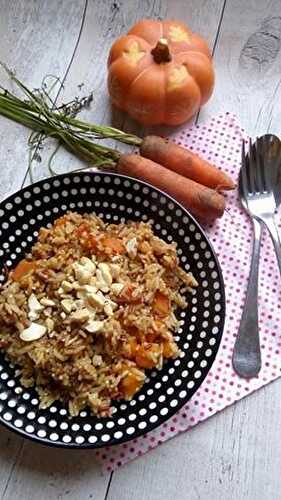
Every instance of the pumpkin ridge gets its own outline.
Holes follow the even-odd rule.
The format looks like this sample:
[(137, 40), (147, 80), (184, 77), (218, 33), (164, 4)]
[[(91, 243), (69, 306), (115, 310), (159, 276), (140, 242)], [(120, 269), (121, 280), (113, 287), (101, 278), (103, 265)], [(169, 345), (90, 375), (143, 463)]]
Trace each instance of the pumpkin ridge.
[[(176, 126), (191, 118), (198, 111), (199, 107), (207, 102), (211, 95), (214, 87), (214, 74), (213, 63), (206, 40), (198, 34), (192, 32), (183, 22), (172, 19), (164, 20), (143, 19), (134, 25), (125, 36), (118, 39), (112, 47), (109, 59), (109, 71), (110, 77), (108, 87), (113, 104), (127, 111), (132, 118), (146, 125), (155, 125), (162, 124)], [(122, 56), (129, 46), (130, 39), (134, 40), (137, 45), (130, 55), (133, 63), (129, 65), (127, 58)]]
[(147, 71), (151, 69), (150, 66), (152, 65), (149, 65), (140, 72), (131, 83), (130, 86), (133, 86), (134, 83)]
[(150, 66), (152, 65), (150, 65), (145, 68), (138, 74), (134, 80), (132, 80), (131, 85), (130, 83), (128, 94), (126, 99), (125, 100), (124, 99), (126, 110), (128, 106), (127, 102), (130, 95), (130, 89), (134, 84), (146, 71), (150, 70)]

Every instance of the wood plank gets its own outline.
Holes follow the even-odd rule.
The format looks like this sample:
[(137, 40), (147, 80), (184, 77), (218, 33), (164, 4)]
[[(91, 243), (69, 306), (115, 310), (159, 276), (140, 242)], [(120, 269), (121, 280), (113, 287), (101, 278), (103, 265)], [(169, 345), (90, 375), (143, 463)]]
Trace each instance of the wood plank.
[[(84, 0), (79, 0), (75, 2), (57, 2), (53, 0), (46, 2), (42, 0), (31, 0), (27, 2), (23, 0), (1, 0), (0, 29), (1, 36), (0, 53), (0, 60), (5, 62), (9, 66), (17, 71), (17, 75), (28, 84), (31, 88), (39, 85), (46, 74), (53, 74), (63, 77), (71, 58), (78, 35), (84, 7)], [(18, 189), (21, 185), (28, 163), (27, 140), (29, 132), (22, 127), (0, 116), (0, 147), (1, 169), (0, 199), (9, 193)], [(11, 85), (2, 69), (0, 72), (0, 80), (2, 85)]]
[(281, 54), (281, 29), (280, 0), (267, 0), (263, 2), (256, 0), (243, 1), (239, 0), (233, 2), (227, 1), (214, 59), (217, 76), (215, 92), (213, 97), (203, 110), (200, 120), (204, 120), (208, 115), (226, 110), (236, 112), (248, 133), (254, 135), (269, 132), (280, 134), (281, 98), (281, 83), (280, 76)]
[[(32, 87), (38, 85), (45, 74), (50, 73), (63, 77), (71, 59), (78, 36), (85, 3), (81, 0), (73, 2), (56, 2), (56, 0), (31, 0), (27, 2), (23, 0), (1, 0), (0, 30), (1, 36), (0, 59), (17, 70), (17, 75)], [(60, 498), (79, 498), (78, 489), (84, 487), (85, 477), (91, 476), (91, 490), (86, 488), (87, 494), (84, 498), (103, 499), (108, 479), (100, 476), (98, 471), (88, 466), (91, 461), (89, 452), (83, 452), (79, 455), (47, 449), (29, 442), (25, 442), (18, 436), (1, 427), (0, 440), (0, 498), (36, 498), (40, 497), (51, 498), (57, 497), (57, 492), (62, 492)], [(22, 127), (0, 117), (0, 144), (1, 174), (0, 199), (9, 192), (20, 188), (27, 166), (27, 142), (28, 132)], [(1, 84), (10, 85), (4, 74), (0, 71)], [(67, 484), (70, 477), (72, 477), (71, 489), (74, 496), (69, 495)], [(79, 463), (75, 467), (75, 459)]]
[[(90, 110), (84, 110), (80, 116), (92, 122), (109, 124), (140, 135), (144, 134), (145, 130), (125, 114), (112, 108), (108, 96), (106, 83), (107, 71), (107, 59), (110, 48), (114, 40), (122, 34), (127, 32), (136, 21), (144, 17), (157, 18), (173, 18), (183, 20), (195, 31), (202, 33), (212, 47), (214, 42), (217, 28), (224, 0), (213, 0), (209, 10), (210, 3), (206, 0), (201, 0), (197, 2), (178, 0), (171, 2), (167, 0), (157, 0), (153, 2), (145, 2), (141, 0), (133, 0), (129, 2), (105, 2), (101, 0), (89, 1), (84, 27), (76, 53), (66, 81), (64, 90), (61, 95), (61, 100), (67, 102), (76, 96), (87, 95), (93, 90), (94, 100)], [(82, 167), (86, 165), (61, 148), (55, 159), (54, 163), (56, 172), (60, 173)], [(50, 155), (51, 149), (44, 154), (44, 160), (35, 173), (36, 180), (49, 175), (45, 162)], [(168, 133), (171, 129), (159, 127), (158, 131)], [(125, 146), (118, 144), (119, 149), (124, 150), (129, 149)], [(111, 146), (115, 143), (106, 142)], [(81, 82), (84, 86), (79, 89)]]
[[(97, 123), (113, 124), (118, 127), (125, 121), (124, 115), (112, 109), (108, 98), (106, 82), (107, 74), (107, 58), (111, 45), (116, 38), (127, 31), (137, 20), (143, 17), (165, 17), (167, 8), (167, 1), (145, 2), (138, 0), (127, 2), (105, 2), (101, 0), (96, 0), (89, 2), (84, 26), (76, 53), (65, 83), (59, 102), (67, 102), (77, 96), (87, 95), (93, 91), (94, 99), (90, 110), (85, 110), (79, 115), (85, 119)], [(85, 167), (85, 164), (62, 148), (57, 153), (54, 163), (55, 172), (59, 173)], [(50, 175), (46, 164), (51, 152), (55, 148), (51, 145), (51, 148), (44, 152), (44, 160), (35, 173), (35, 178), (40, 179)], [(177, 0), (175, 4), (180, 5), (181, 1)], [(115, 144), (107, 140), (110, 146)]]
[(281, 461), (280, 416), (280, 398), (281, 380), (259, 391), (191, 430), (162, 445), (136, 461), (127, 465), (114, 474), (107, 500), (118, 500), (118, 492), (122, 491), (122, 500), (171, 500), (178, 498), (193, 500), (204, 499), (217, 500), (260, 500), (265, 499), (276, 500), (280, 499), (281, 483), (280, 473)]
[(0, 497), (3, 498), (7, 485), (12, 474), (14, 470), (15, 463), (21, 452), (23, 445), (23, 439), (7, 430), (7, 429), (1, 426), (0, 439)]
[(96, 464), (94, 454), (91, 450), (69, 450), (50, 448), (29, 442), (25, 444), (24, 448), (15, 467), (3, 500), (13, 500), (21, 498), (31, 500), (39, 498), (43, 500), (58, 499), (76, 500), (81, 499), (103, 500), (105, 496), (108, 482), (109, 476), (102, 476), (100, 470)]
[[(280, 410), (279, 397), (281, 381), (279, 380), (224, 411), (203, 424), (165, 444), (134, 463), (128, 465), (113, 476), (108, 499), (113, 500), (117, 498), (116, 492), (122, 490), (124, 500), (131, 498), (134, 491), (134, 500), (150, 500), (181, 498), (192, 500), (209, 498), (219, 500), (230, 498), (236, 500), (259, 500), (264, 498), (279, 499), (281, 486), (280, 473)], [(274, 1), (260, 2), (252, 0), (246, 3), (241, 0), (236, 2), (227, 1), (215, 55), (215, 63), (217, 70), (217, 83), (214, 96), (200, 114), (200, 121), (207, 119), (211, 114), (227, 110), (236, 112), (250, 133), (263, 133), (268, 129), (274, 132), (280, 132), (278, 120), (280, 116), (280, 54), (279, 50), (280, 30), (280, 2)]]

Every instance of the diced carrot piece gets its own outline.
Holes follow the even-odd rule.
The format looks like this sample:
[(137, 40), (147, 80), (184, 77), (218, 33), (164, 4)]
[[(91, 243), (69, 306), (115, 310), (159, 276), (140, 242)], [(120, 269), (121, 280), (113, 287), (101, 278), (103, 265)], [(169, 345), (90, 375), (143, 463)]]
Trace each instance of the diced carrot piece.
[(141, 297), (139, 296), (133, 296), (133, 293), (137, 286), (132, 283), (127, 283), (123, 288), (116, 300), (119, 303), (137, 303), (141, 302)]
[(151, 249), (149, 243), (147, 241), (143, 241), (139, 243), (139, 250), (141, 253), (145, 253), (145, 254), (149, 252)]
[(124, 253), (125, 249), (125, 248), (121, 240), (117, 238), (111, 237), (104, 237), (101, 242), (102, 242), (102, 244), (109, 253), (116, 254), (120, 254)]
[(91, 230), (89, 224), (85, 223), (83, 223), (79, 225), (79, 226), (76, 230), (76, 234), (82, 247), (85, 251), (91, 252), (96, 251), (97, 247), (97, 241), (95, 235), (91, 234)]
[(62, 216), (55, 221), (54, 225), (55, 227), (62, 226), (66, 223), (66, 215)]
[(23, 260), (19, 262), (15, 269), (12, 272), (11, 276), (14, 281), (20, 281), (23, 276), (32, 271), (37, 267), (37, 265), (36, 261), (28, 261), (24, 259)]
[(146, 335), (146, 339), (148, 343), (152, 343), (155, 342), (155, 341), (157, 337), (157, 333), (152, 331), (151, 331)]
[(159, 358), (160, 350), (160, 346), (157, 344), (149, 344), (146, 346), (139, 346), (136, 353), (135, 360), (138, 367), (149, 369), (155, 367), (157, 365)]
[(154, 311), (161, 316), (166, 316), (169, 314), (170, 310), (170, 301), (168, 297), (158, 290), (155, 294), (152, 306)]
[(163, 354), (164, 358), (171, 358), (175, 356), (178, 352), (178, 348), (176, 344), (173, 340), (165, 340), (163, 343)]
[(136, 338), (132, 337), (130, 338), (129, 338), (127, 343), (125, 344), (124, 349), (126, 358), (130, 359), (134, 358), (136, 352), (137, 346), (138, 345), (137, 342)]
[(129, 372), (121, 381), (119, 387), (119, 388), (123, 395), (125, 399), (130, 400), (138, 390), (142, 387), (144, 380), (144, 374), (138, 370), (134, 368), (129, 371)]
[(81, 223), (76, 230), (76, 233), (78, 237), (84, 234), (85, 232), (85, 237), (88, 233), (89, 235), (90, 229), (89, 224), (83, 223)]
[(96, 251), (97, 247), (97, 241), (95, 237), (93, 235), (89, 234), (87, 237), (82, 239), (81, 242), (81, 246), (82, 246), (84, 250), (92, 252)]

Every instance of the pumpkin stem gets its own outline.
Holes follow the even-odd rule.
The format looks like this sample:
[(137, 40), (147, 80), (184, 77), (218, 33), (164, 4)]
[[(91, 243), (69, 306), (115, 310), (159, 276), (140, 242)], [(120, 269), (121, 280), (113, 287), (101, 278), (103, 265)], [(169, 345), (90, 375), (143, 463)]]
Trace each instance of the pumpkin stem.
[(171, 61), (171, 56), (168, 44), (168, 41), (164, 38), (160, 38), (153, 50), (152, 49), (151, 53), (153, 56), (155, 62), (159, 64), (162, 63)]

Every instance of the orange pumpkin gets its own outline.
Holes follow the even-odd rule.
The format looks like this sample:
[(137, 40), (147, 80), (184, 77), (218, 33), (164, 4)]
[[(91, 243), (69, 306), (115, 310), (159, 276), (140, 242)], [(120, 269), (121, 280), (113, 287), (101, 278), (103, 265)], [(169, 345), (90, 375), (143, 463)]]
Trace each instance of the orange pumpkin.
[(131, 117), (146, 125), (164, 124), (169, 125), (179, 125), (193, 116), (198, 110), (211, 96), (214, 84), (214, 75), (210, 51), (204, 39), (197, 34), (191, 32), (183, 22), (173, 21), (141, 20), (127, 34), (116, 40), (111, 49), (108, 62), (108, 88), (113, 104), (119, 108), (128, 112)]

